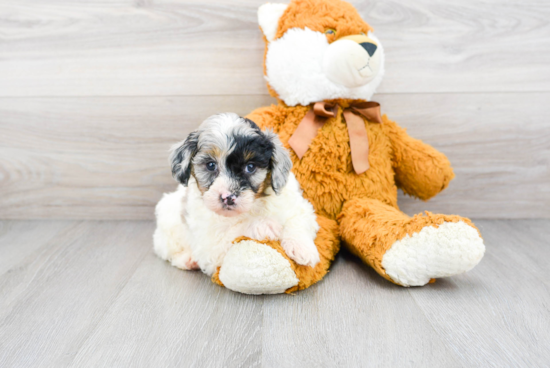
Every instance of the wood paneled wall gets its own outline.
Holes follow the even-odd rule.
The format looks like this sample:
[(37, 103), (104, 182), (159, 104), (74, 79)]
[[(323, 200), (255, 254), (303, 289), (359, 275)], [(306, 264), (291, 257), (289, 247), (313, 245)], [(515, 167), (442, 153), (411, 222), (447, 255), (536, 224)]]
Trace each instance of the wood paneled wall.
[[(268, 95), (262, 75), (263, 42), (256, 21), (256, 8), (265, 1), (212, 1), (88, 0), (77, 2), (63, 0), (0, 2), (0, 218), (152, 219), (154, 205), (163, 192), (174, 189), (167, 162), (168, 146), (180, 140), (210, 114), (230, 110), (244, 115), (253, 109), (274, 102)], [(426, 203), (403, 197), (399, 203), (407, 213), (429, 210), (478, 217), (550, 217), (550, 4), (546, 1), (484, 1), (464, 0), (458, 3), (443, 0), (397, 1), (352, 1), (385, 45), (387, 73), (375, 99), (381, 102), (383, 111), (413, 134), (448, 154), (458, 176), (444, 193)]]

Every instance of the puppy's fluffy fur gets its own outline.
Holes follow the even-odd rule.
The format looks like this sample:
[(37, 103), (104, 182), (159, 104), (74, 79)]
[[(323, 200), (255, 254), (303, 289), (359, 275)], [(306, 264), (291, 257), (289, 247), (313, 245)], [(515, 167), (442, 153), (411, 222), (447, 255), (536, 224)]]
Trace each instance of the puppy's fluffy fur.
[(314, 242), (318, 228), (312, 205), (303, 198), (298, 182), (290, 171), (292, 164), (288, 153), (282, 146), (276, 134), (270, 131), (262, 132), (255, 123), (232, 113), (214, 115), (204, 121), (197, 130), (191, 133), (186, 140), (174, 147), (171, 159), (173, 177), (181, 183), (176, 192), (165, 194), (156, 207), (157, 227), (154, 236), (154, 250), (159, 257), (182, 269), (199, 269), (211, 276), (222, 263), (225, 255), (237, 237), (246, 236), (258, 240), (280, 240), (287, 255), (299, 264), (313, 266), (319, 262), (319, 255)]

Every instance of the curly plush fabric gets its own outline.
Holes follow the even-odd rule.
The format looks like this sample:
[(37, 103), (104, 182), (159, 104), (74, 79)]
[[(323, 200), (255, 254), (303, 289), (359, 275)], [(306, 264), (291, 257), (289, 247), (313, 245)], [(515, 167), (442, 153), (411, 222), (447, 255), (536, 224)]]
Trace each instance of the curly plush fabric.
[[(364, 40), (366, 33), (375, 43), (383, 64), (384, 56), (381, 44), (371, 32), (372, 28), (363, 20), (353, 6), (341, 0), (294, 0), (289, 4), (269, 4), (259, 11), (260, 28), (268, 35), (265, 39), (264, 71), (270, 94), (278, 99), (278, 104), (258, 109), (246, 116), (264, 129), (273, 129), (290, 152), (293, 163), (293, 171), (303, 190), (303, 196), (314, 205), (320, 227), (315, 243), (321, 256), (321, 262), (314, 268), (298, 265), (286, 256), (278, 241), (255, 241), (258, 246), (268, 246), (276, 250), (288, 261), (298, 280), (298, 284), (285, 291), (291, 292), (308, 287), (323, 278), (340, 247), (340, 242), (388, 281), (404, 286), (425, 285), (437, 277), (446, 277), (467, 271), (476, 265), (483, 256), (485, 248), (480, 234), (470, 220), (459, 216), (426, 213), (410, 217), (399, 210), (397, 203), (397, 189), (401, 188), (407, 194), (427, 201), (446, 188), (455, 175), (446, 156), (429, 145), (409, 136), (406, 131), (383, 114), (382, 123), (369, 121), (362, 116), (368, 138), (368, 158), (370, 169), (357, 175), (352, 164), (349, 135), (343, 113), (350, 105), (368, 100), (383, 76), (383, 69), (362, 87), (338, 85), (323, 74), (325, 60), (322, 52), (314, 52), (315, 47), (325, 50), (334, 42), (348, 42), (348, 46), (359, 52), (358, 46), (340, 38), (352, 35)], [(339, 105), (338, 113), (325, 121), (300, 160), (287, 143), (307, 113), (317, 101), (316, 96), (326, 103)], [(213, 281), (221, 284), (218, 274), (214, 274)], [(310, 93), (312, 84), (316, 86), (315, 93)], [(356, 73), (360, 69), (349, 69)]]
[[(315, 243), (319, 252), (320, 257), (320, 261), (314, 268), (297, 264), (288, 257), (284, 251), (279, 241), (265, 240), (254, 240), (256, 243), (266, 245), (274, 249), (282, 255), (289, 263), (299, 281), (297, 285), (286, 290), (286, 293), (290, 293), (307, 288), (318, 281), (322, 279), (327, 272), (335, 256), (338, 252), (340, 248), (340, 239), (338, 235), (338, 225), (336, 221), (321, 216), (317, 216), (317, 221), (320, 227)], [(219, 285), (224, 286), (219, 277), (220, 268), (212, 275), (212, 281)], [(246, 237), (240, 237), (233, 243), (238, 243), (242, 241), (253, 240)]]
[[(302, 29), (307, 28), (314, 31), (323, 33), (328, 29), (338, 30), (338, 34), (330, 35), (327, 36), (329, 42), (336, 40), (336, 38), (363, 33), (367, 34), (374, 29), (364, 21), (353, 6), (345, 1), (309, 0), (300, 0), (291, 2), (282, 16), (279, 20), (275, 39), (282, 37), (286, 31), (292, 28), (297, 28)], [(274, 97), (278, 97), (277, 92), (268, 84), (268, 91)], [(266, 74), (266, 65), (265, 61), (268, 49), (266, 47), (264, 55), (264, 74)], [(267, 44), (267, 40), (264, 35), (264, 40)]]
[[(396, 241), (420, 231), (427, 226), (436, 227), (446, 222), (462, 222), (475, 228), (471, 221), (459, 216), (420, 214), (411, 218), (400, 211), (397, 205), (397, 187), (402, 188), (405, 193), (426, 200), (434, 196), (447, 187), (454, 174), (446, 156), (428, 145), (407, 135), (405, 130), (383, 115), (383, 125), (365, 121), (368, 134), (370, 170), (357, 176), (352, 166), (347, 128), (340, 109), (339, 115), (327, 121), (314, 139), (305, 155), (300, 160), (290, 148), (293, 165), (293, 170), (304, 191), (304, 195), (313, 205), (318, 215), (338, 222), (337, 235), (341, 237), (346, 247), (388, 280), (399, 283), (388, 276), (381, 263), (384, 255)], [(287, 149), (289, 139), (310, 107), (306, 106), (290, 107), (281, 102), (277, 105), (257, 109), (247, 116), (263, 128), (274, 129)], [(328, 269), (330, 257), (324, 260), (319, 272), (307, 275), (307, 279), (300, 282), (292, 291), (306, 287), (321, 279)], [(326, 229), (318, 234), (316, 244), (336, 242), (325, 237), (335, 238)], [(332, 101), (344, 108), (352, 101), (346, 100)]]
[[(376, 199), (397, 209), (397, 187), (403, 188), (404, 192), (426, 200), (434, 196), (447, 187), (454, 175), (447, 157), (428, 145), (407, 135), (405, 131), (384, 115), (382, 124), (365, 122), (369, 141), (369, 156), (370, 170), (357, 176), (352, 165), (347, 127), (341, 109), (336, 117), (328, 120), (310, 145), (309, 149), (301, 160), (290, 150), (294, 165), (293, 170), (304, 191), (305, 197), (312, 203), (319, 214), (335, 220), (345, 202), (355, 198), (367, 198)], [(288, 148), (288, 141), (310, 107), (304, 106), (289, 107), (281, 104), (256, 110), (247, 116), (263, 128), (273, 129), (279, 136), (284, 145)], [(351, 101), (335, 100), (341, 107), (346, 108)]]

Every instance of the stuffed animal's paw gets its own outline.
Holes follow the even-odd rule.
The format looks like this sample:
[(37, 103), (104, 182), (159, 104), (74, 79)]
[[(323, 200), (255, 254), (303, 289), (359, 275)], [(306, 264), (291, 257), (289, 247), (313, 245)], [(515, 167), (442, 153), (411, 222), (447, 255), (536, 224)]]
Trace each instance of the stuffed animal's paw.
[(230, 248), (225, 257), (219, 271), (219, 280), (228, 289), (247, 294), (274, 294), (283, 293), (288, 289), (297, 285), (299, 281), (295, 272), (292, 268), (290, 261), (275, 249), (268, 245), (251, 240), (241, 240)]
[(311, 239), (288, 238), (284, 238), (281, 243), (282, 246), (288, 256), (297, 263), (301, 265), (304, 265), (313, 267), (320, 262), (319, 254), (317, 248), (314, 243)]
[(254, 221), (250, 224), (246, 230), (244, 235), (250, 238), (260, 240), (279, 240), (282, 232), (282, 227), (279, 223), (274, 220), (267, 218), (262, 218)]
[(421, 286), (427, 284), (431, 279), (458, 275), (471, 269), (481, 261), (485, 251), (485, 246), (476, 228), (462, 221), (457, 222), (445, 222), (437, 227), (427, 226), (420, 231), (395, 242), (382, 258), (382, 266), (393, 281), (403, 286)]
[(172, 265), (178, 268), (185, 270), (196, 270), (200, 268), (190, 252), (186, 251), (183, 252), (177, 253), (172, 256), (170, 261)]

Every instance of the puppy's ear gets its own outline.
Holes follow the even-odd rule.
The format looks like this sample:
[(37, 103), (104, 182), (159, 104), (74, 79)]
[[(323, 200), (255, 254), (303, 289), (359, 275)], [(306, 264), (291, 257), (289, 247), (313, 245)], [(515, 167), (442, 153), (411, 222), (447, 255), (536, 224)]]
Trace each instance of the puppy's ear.
[(292, 162), (289, 153), (283, 146), (277, 135), (273, 132), (268, 130), (264, 133), (269, 140), (273, 143), (273, 149), (270, 166), (271, 172), (271, 185), (276, 194), (280, 194), (281, 189), (285, 186), (292, 166)]
[(186, 140), (173, 146), (170, 159), (173, 177), (179, 182), (185, 186), (187, 186), (191, 173), (192, 160), (198, 149), (198, 144), (199, 132), (195, 131), (188, 136)]

